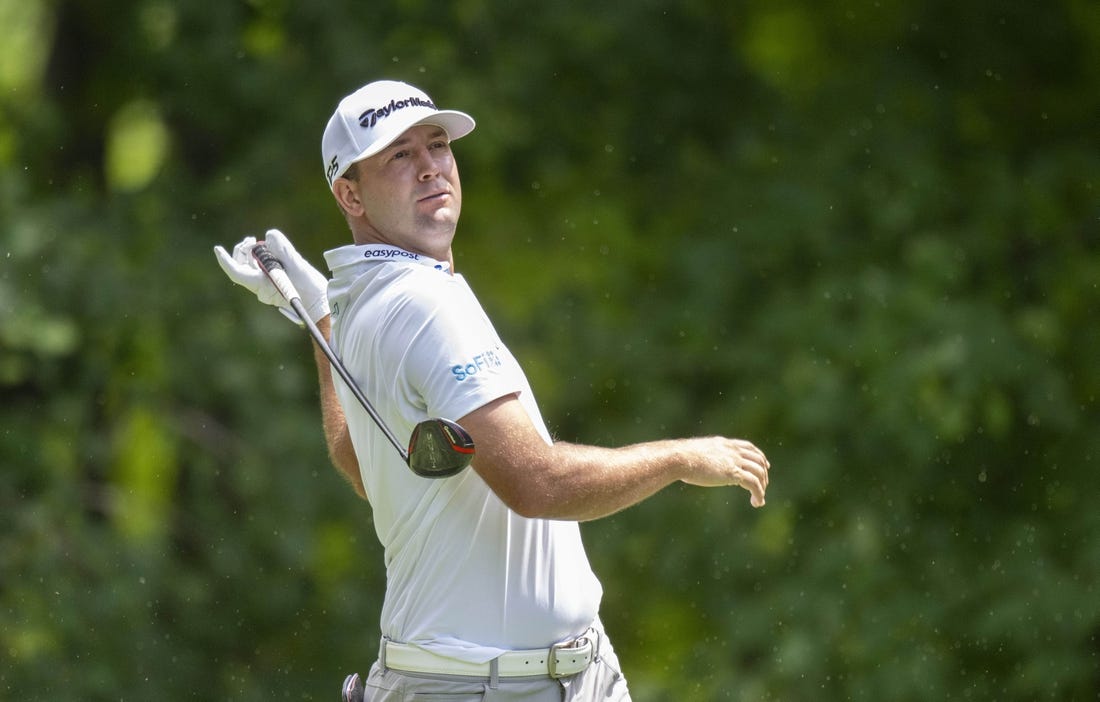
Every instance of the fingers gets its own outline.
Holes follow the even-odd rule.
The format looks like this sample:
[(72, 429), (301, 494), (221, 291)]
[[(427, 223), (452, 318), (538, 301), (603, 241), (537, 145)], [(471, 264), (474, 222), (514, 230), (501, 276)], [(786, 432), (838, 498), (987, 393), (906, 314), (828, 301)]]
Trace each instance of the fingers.
[(253, 292), (262, 303), (281, 307), (286, 304), (279, 292), (269, 280), (250, 253), (256, 244), (256, 237), (245, 237), (234, 247), (232, 257), (222, 246), (215, 246), (214, 251), (220, 267), (233, 282)]
[(750, 503), (755, 509), (764, 506), (765, 500), (766, 487), (761, 479), (754, 475), (749, 474), (739, 482), (739, 486), (750, 492)]
[(762, 507), (765, 503), (765, 496), (768, 479), (768, 470), (763, 465), (746, 461), (736, 469), (736, 485), (750, 492), (750, 502), (753, 507)]
[(250, 265), (246, 262), (241, 262), (238, 258), (239, 243), (232, 256), (220, 245), (213, 247), (218, 262), (223, 271), (233, 282), (251, 289), (255, 286), (254, 275)]
[(740, 452), (766, 467), (771, 467), (765, 455), (760, 449), (750, 442), (742, 439), (733, 439), (731, 440)]
[(265, 240), (271, 253), (283, 263), (285, 271), (299, 292), (309, 317), (315, 322), (326, 316), (330, 313), (327, 296), (327, 278), (302, 257), (287, 237), (279, 229), (269, 229), (265, 234)]
[(765, 505), (765, 495), (769, 481), (770, 462), (761, 450), (751, 443), (743, 440), (733, 440), (736, 447), (735, 468), (736, 484), (750, 493), (750, 504), (757, 509)]
[(762, 507), (765, 503), (765, 496), (769, 481), (770, 463), (764, 453), (752, 443), (744, 440), (716, 436), (686, 440), (685, 448), (690, 458), (685, 465), (689, 473), (680, 479), (687, 483), (707, 487), (735, 485), (750, 492), (750, 501), (753, 507)]
[(214, 251), (217, 259), (220, 266), (227, 275), (229, 275), (233, 265), (233, 260), (225, 249), (220, 245), (214, 245)]
[(257, 242), (255, 237), (249, 236), (243, 239), (234, 247), (233, 256), (234, 260), (239, 264), (250, 266), (254, 265), (251, 254), (252, 250)]
[(297, 253), (294, 247), (289, 240), (279, 229), (268, 229), (265, 234), (265, 241), (271, 251), (278, 254), (284, 254)]
[(265, 242), (270, 252), (286, 266), (288, 267), (292, 266), (300, 268), (307, 265), (288, 238), (279, 229), (269, 229), (265, 234)]

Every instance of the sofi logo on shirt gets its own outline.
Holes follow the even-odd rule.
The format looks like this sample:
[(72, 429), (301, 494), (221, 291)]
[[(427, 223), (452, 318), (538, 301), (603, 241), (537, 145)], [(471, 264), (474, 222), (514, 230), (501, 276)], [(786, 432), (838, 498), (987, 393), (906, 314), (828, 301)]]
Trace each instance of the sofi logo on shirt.
[(461, 382), (482, 372), (492, 369), (501, 367), (503, 362), (499, 354), (494, 350), (487, 350), (472, 357), (467, 363), (455, 365), (451, 367), (451, 372), (457, 382)]

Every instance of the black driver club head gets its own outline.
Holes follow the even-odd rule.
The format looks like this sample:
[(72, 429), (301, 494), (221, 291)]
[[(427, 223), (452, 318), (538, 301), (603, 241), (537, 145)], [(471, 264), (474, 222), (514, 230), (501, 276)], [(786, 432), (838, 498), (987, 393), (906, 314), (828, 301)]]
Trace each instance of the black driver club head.
[(408, 464), (410, 469), (419, 476), (430, 478), (442, 478), (452, 476), (460, 472), (469, 465), (475, 453), (473, 438), (457, 423), (441, 418), (432, 418), (421, 422), (415, 426), (410, 438), (408, 453)]

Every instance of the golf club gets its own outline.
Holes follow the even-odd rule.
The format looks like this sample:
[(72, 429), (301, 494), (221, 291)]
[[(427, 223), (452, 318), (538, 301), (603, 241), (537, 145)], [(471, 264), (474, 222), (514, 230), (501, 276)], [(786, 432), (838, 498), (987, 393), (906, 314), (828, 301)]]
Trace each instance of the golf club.
[(399, 441), (358, 386), (305, 310), (299, 294), (286, 272), (282, 263), (269, 250), (264, 242), (258, 242), (252, 249), (252, 255), (266, 275), (304, 323), (314, 340), (364, 409), (414, 473), (426, 478), (443, 478), (457, 474), (469, 465), (475, 453), (473, 438), (457, 423), (443, 418), (431, 418), (420, 422), (413, 429), (407, 450)]

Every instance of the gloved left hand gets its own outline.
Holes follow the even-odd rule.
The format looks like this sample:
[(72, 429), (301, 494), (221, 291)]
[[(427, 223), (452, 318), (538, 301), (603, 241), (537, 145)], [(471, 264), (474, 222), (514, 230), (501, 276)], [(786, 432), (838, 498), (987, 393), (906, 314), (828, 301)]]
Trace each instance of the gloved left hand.
[[(300, 295), (305, 309), (311, 320), (316, 323), (330, 313), (327, 297), (327, 281), (324, 275), (312, 266), (299, 254), (285, 235), (277, 229), (269, 229), (265, 235), (265, 242), (270, 252), (281, 261), (288, 276)], [(222, 269), (231, 280), (253, 292), (262, 303), (277, 306), (287, 318), (299, 324), (304, 324), (259, 266), (252, 254), (252, 249), (258, 241), (253, 237), (244, 237), (234, 248), (232, 256), (220, 245), (214, 247), (215, 254)]]

